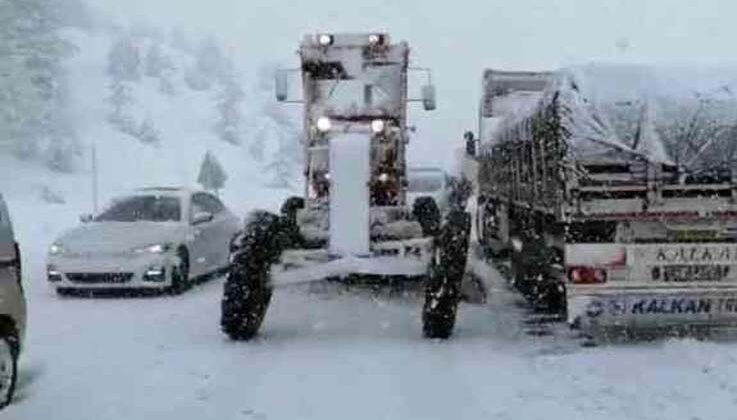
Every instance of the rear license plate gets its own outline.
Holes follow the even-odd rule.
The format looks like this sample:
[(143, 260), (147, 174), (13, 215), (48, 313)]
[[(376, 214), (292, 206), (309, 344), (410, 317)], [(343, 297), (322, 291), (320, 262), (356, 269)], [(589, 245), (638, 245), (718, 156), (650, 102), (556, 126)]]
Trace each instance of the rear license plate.
[(702, 281), (719, 281), (725, 278), (729, 271), (729, 266), (719, 265), (672, 265), (664, 267), (664, 280), (667, 282), (679, 282)]

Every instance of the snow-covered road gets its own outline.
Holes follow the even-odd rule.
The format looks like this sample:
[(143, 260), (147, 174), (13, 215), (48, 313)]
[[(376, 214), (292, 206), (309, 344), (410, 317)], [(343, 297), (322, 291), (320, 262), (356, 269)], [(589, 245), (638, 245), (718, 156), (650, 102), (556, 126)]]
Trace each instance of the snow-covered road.
[(500, 285), (494, 289), (488, 305), (463, 305), (455, 338), (444, 343), (421, 339), (419, 296), (415, 292), (397, 293), (347, 290), (337, 285), (277, 291), (259, 339), (249, 343), (230, 342), (219, 332), (218, 323), (222, 279), (214, 279), (179, 297), (111, 299), (58, 298), (43, 282), (44, 251), (56, 226), (71, 222), (72, 214), (46, 214), (44, 223), (33, 223), (35, 210), (31, 206), (14, 217), (26, 252), (26, 282), (30, 311), (27, 347), (21, 363), (22, 374), (17, 402), (0, 414), (1, 419), (108, 420), (127, 419), (456, 419), (734, 419), (737, 406), (737, 344), (678, 340), (584, 348), (566, 334), (535, 336), (524, 333), (523, 310), (513, 304), (517, 298)]

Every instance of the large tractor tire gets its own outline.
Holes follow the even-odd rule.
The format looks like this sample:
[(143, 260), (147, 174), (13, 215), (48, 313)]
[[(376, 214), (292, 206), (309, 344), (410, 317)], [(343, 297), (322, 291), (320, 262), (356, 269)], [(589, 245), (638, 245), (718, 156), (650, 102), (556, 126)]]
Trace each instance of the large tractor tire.
[(511, 259), (511, 276), (513, 284), (523, 295), (535, 311), (546, 313), (563, 313), (565, 309), (565, 285), (552, 278), (547, 270), (556, 260), (554, 254), (541, 238), (525, 238), (522, 250), (514, 250)]
[(448, 215), (437, 241), (434, 263), (426, 286), (425, 301), (423, 309), (423, 332), (425, 337), (432, 338), (446, 339), (451, 336), (454, 328), (462, 281), (465, 272), (471, 224), (471, 218), (468, 213), (460, 210), (452, 210)]
[(224, 333), (234, 340), (250, 340), (257, 334), (262, 323), (269, 305), (272, 293), (269, 278), (271, 265), (278, 260), (280, 254), (284, 248), (283, 231), (283, 220), (277, 216), (266, 212), (259, 211), (251, 215), (243, 233), (236, 237), (235, 243), (231, 245), (232, 250), (231, 258), (232, 264), (226, 279), (221, 307), (221, 327)]
[(424, 236), (437, 236), (440, 230), (441, 220), (441, 213), (438, 206), (433, 197), (424, 196), (416, 199), (413, 204), (412, 212), (414, 217), (420, 224), (422, 228)]
[(233, 340), (249, 340), (256, 336), (263, 321), (271, 299), (272, 291), (266, 280), (268, 273), (257, 265), (247, 264), (239, 270), (232, 269), (228, 275), (224, 288), (224, 295), (222, 303), (222, 309), (221, 326), (224, 333)]
[(186, 248), (182, 246), (177, 249), (178, 264), (172, 268), (172, 281), (171, 285), (168, 289), (167, 292), (172, 295), (178, 295), (183, 293), (192, 286), (193, 283), (190, 277), (190, 267), (189, 254)]

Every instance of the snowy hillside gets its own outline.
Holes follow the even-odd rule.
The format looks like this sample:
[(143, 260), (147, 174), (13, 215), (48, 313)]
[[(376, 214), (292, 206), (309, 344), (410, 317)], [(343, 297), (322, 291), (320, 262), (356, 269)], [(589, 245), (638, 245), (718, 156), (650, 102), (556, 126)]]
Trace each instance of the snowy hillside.
[[(0, 164), (6, 172), (17, 176), (0, 178), (0, 189), (10, 202), (27, 200), (57, 207), (67, 203), (87, 212), (92, 206), (92, 147), (96, 148), (101, 205), (112, 196), (137, 187), (160, 185), (195, 185), (202, 160), (208, 151), (222, 164), (228, 178), (221, 193), (225, 201), (240, 215), (253, 206), (275, 207), (292, 190), (300, 191), (298, 172), (298, 138), (294, 122), (300, 110), (280, 108), (273, 99), (268, 69), (249, 69), (249, 79), (258, 81), (246, 86), (238, 68), (230, 70), (237, 97), (231, 104), (231, 141), (226, 141), (218, 130), (223, 118), (219, 106), (224, 102), (222, 83), (193, 89), (186, 73), (196, 66), (196, 53), (174, 46), (169, 37), (130, 34), (124, 30), (107, 29), (90, 32), (78, 29), (67, 29), (63, 37), (75, 46), (75, 53), (64, 62), (69, 94), (65, 107), (75, 131), (74, 169), (68, 173), (52, 171), (42, 162), (17, 159), (10, 153), (0, 153)], [(112, 118), (116, 111), (114, 92), (116, 80), (111, 74), (111, 51), (122, 38), (137, 50), (140, 61), (139, 79), (123, 82), (126, 97), (120, 107), (132, 130), (127, 130)], [(167, 61), (165, 75), (151, 77), (148, 60), (152, 48)]]

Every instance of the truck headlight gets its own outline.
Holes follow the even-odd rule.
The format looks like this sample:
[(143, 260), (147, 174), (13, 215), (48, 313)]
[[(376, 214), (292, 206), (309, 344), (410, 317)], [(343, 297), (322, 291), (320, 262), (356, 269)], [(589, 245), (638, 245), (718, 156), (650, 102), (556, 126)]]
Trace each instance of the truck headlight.
[(61, 243), (53, 243), (49, 248), (49, 255), (54, 256), (60, 255), (64, 253), (65, 250)]
[(317, 119), (316, 125), (318, 130), (322, 132), (326, 132), (330, 130), (332, 126), (331, 119), (325, 116), (322, 116)]
[(332, 44), (333, 42), (333, 36), (329, 34), (321, 34), (319, 35), (318, 36), (318, 43), (323, 46), (328, 46)]
[(372, 34), (368, 36), (368, 41), (370, 45), (376, 45), (381, 44), (383, 40), (383, 36), (379, 34)]
[(378, 119), (371, 121), (371, 128), (373, 132), (378, 134), (379, 133), (383, 132), (385, 128), (385, 122), (382, 120)]
[(165, 243), (160, 244), (154, 244), (145, 246), (132, 249), (132, 253), (137, 254), (161, 254), (166, 252), (171, 249), (171, 244)]

